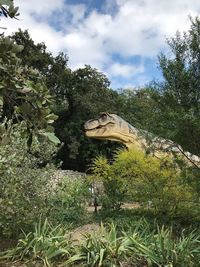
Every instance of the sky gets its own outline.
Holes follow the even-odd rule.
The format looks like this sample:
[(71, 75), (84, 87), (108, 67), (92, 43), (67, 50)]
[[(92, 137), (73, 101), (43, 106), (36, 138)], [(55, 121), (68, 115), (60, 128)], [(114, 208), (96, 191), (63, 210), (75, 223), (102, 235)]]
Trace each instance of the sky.
[(189, 16), (194, 17), (200, 15), (200, 2), (197, 0), (36, 0), (32, 1), (24, 0), (14, 0), (15, 6), (19, 6), (20, 15), (19, 20), (3, 18), (0, 22), (0, 26), (7, 27), (6, 35), (16, 31), (20, 28), (24, 30), (27, 29), (35, 43), (44, 42), (49, 50), (53, 55), (57, 55), (61, 51), (66, 53), (69, 58), (69, 67), (74, 70), (88, 64), (102, 72), (110, 79), (112, 89), (141, 87), (154, 80), (158, 80), (162, 79), (161, 72), (158, 67), (158, 55), (162, 52), (170, 56), (169, 48), (166, 43), (166, 39), (174, 36), (177, 31), (181, 32), (186, 31), (190, 28), (190, 21)]

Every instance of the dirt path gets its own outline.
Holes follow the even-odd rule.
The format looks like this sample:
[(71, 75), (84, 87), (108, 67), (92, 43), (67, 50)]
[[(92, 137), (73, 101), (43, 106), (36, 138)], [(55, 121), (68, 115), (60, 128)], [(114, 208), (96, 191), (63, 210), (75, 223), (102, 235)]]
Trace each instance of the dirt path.
[[(140, 204), (138, 203), (126, 203), (122, 205), (121, 208), (124, 209), (136, 209), (140, 207)], [(87, 209), (88, 212), (94, 212), (94, 206), (88, 206)], [(97, 206), (97, 209), (98, 211), (101, 210), (102, 207), (101, 206)]]

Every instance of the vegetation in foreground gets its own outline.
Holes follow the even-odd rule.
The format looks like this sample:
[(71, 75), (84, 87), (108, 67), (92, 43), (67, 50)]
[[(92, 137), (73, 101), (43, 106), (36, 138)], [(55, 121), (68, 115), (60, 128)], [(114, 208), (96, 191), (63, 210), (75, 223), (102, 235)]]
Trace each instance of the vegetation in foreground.
[(70, 232), (60, 226), (53, 227), (46, 221), (42, 224), (40, 220), (35, 226), (34, 231), (24, 235), (19, 241), (16, 247), (1, 253), (1, 259), (8, 259), (15, 261), (25, 262), (30, 264), (33, 263), (37, 266), (57, 266), (61, 267), (68, 266), (100, 266), (108, 266), (112, 267), (116, 266), (175, 266), (179, 267), (186, 266), (198, 266), (200, 259), (200, 233), (197, 231), (189, 231), (187, 234), (182, 231), (179, 236), (174, 236), (173, 228), (168, 228), (164, 226), (160, 227), (155, 223), (153, 227), (146, 220), (140, 220), (131, 225), (128, 232), (118, 230), (117, 226), (112, 223), (105, 226), (101, 224), (98, 231), (90, 233), (85, 233), (82, 239), (77, 243), (73, 238), (73, 233), (70, 239)]
[[(93, 175), (87, 180), (83, 178), (71, 179), (66, 176), (57, 181), (54, 176), (56, 168), (49, 165), (38, 169), (39, 160), (45, 160), (49, 154), (47, 150), (43, 151), (36, 139), (32, 139), (33, 146), (38, 152), (35, 161), (33, 156), (29, 157), (30, 151), (24, 150), (24, 143), (26, 139), (21, 135), (23, 124), (4, 129), (4, 134), (8, 133), (9, 143), (3, 143), (0, 147), (3, 155), (1, 167), (2, 174), (1, 185), (1, 209), (5, 211), (1, 215), (1, 235), (7, 238), (14, 238), (19, 240), (16, 247), (5, 252), (0, 256), (3, 261), (18, 260), (44, 266), (69, 266), (75, 264), (90, 266), (120, 266), (124, 264), (136, 266), (183, 266), (187, 261), (188, 266), (198, 266), (199, 256), (199, 237), (200, 233), (196, 230), (199, 223), (198, 192), (196, 185), (192, 186), (184, 176), (192, 171), (185, 166), (180, 169), (178, 163), (183, 162), (179, 159), (170, 157), (161, 159), (157, 159), (140, 151), (117, 151), (115, 161), (110, 165), (105, 158), (100, 157), (95, 160), (92, 167)], [(89, 215), (85, 207), (90, 198), (89, 185), (91, 179), (99, 182), (103, 188), (98, 198), (102, 203), (102, 210), (95, 216)], [(103, 222), (98, 233), (86, 233), (84, 241), (74, 242), (71, 232), (76, 226), (89, 222)], [(137, 201), (141, 207), (132, 211), (121, 210), (121, 204), (128, 201), (132, 202)], [(52, 148), (47, 138), (46, 149)], [(140, 218), (147, 218), (141, 222)], [(34, 225), (35, 220), (40, 221)], [(11, 149), (16, 154), (11, 154)], [(22, 158), (15, 156), (20, 154)]]

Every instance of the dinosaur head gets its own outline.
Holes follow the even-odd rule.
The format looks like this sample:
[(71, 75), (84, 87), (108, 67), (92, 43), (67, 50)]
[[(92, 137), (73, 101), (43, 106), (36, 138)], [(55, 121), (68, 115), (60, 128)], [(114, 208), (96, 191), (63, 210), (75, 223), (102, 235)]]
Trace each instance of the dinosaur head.
[(136, 137), (137, 133), (137, 129), (136, 129), (127, 122), (118, 116), (114, 114), (110, 114), (106, 112), (103, 112), (98, 118), (92, 119), (86, 122), (84, 125), (85, 132), (86, 136), (93, 138), (100, 139), (116, 141), (123, 143), (127, 146), (129, 145), (127, 144), (133, 143), (135, 140), (134, 136)]

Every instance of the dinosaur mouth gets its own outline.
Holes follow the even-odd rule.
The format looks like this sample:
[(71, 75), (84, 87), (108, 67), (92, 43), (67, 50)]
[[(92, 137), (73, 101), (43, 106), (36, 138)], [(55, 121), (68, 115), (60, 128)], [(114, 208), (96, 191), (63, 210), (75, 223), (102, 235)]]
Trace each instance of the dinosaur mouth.
[(104, 125), (99, 125), (95, 127), (91, 128), (87, 128), (87, 127), (84, 128), (85, 132), (90, 131), (94, 131), (100, 129), (105, 128), (109, 125), (113, 125), (115, 123), (110, 122)]
[(106, 126), (103, 125), (99, 125), (99, 126), (92, 128), (88, 129), (88, 128), (83, 129), (86, 131), (91, 131), (103, 128)]

